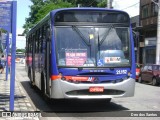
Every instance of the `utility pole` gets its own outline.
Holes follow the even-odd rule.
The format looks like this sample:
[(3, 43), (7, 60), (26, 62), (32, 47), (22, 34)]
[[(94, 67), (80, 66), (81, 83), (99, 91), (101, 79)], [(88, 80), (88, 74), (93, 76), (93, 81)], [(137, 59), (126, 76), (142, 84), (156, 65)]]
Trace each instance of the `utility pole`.
[(158, 10), (157, 23), (157, 39), (156, 52), (156, 64), (160, 64), (160, 0), (159, 0), (156, 2), (153, 0), (151, 1), (153, 2), (158, 6)]
[(108, 9), (112, 9), (113, 8), (112, 5), (113, 0), (107, 0), (107, 3), (106, 4)]

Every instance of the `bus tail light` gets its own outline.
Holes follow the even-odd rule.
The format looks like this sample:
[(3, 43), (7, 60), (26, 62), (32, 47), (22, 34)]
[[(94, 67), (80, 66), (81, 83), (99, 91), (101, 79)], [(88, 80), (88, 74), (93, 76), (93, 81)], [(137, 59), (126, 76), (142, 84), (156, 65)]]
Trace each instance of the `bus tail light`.
[(61, 79), (65, 81), (76, 83), (91, 83), (95, 82), (95, 78), (93, 77), (87, 77), (73, 76), (63, 76)]
[(53, 75), (51, 76), (51, 80), (55, 80), (60, 79), (62, 78), (62, 74), (61, 73), (58, 75)]

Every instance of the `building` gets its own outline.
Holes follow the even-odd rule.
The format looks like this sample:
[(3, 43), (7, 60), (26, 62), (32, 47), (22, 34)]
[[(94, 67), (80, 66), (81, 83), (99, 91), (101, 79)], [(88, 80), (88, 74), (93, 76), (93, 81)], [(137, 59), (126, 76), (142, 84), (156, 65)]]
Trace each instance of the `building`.
[[(140, 26), (142, 26), (143, 27), (139, 30), (140, 34), (139, 39), (140, 55), (141, 63), (145, 63), (143, 64), (150, 63), (156, 63), (156, 51), (157, 35), (157, 20), (158, 10), (158, 6), (151, 0), (140, 0)], [(159, 0), (155, 0), (156, 2)]]

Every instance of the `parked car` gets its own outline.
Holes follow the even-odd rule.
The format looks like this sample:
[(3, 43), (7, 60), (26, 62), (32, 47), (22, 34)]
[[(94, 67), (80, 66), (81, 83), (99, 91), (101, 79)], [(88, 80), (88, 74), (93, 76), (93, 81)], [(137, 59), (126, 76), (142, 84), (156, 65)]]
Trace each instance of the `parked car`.
[(136, 81), (138, 81), (141, 69), (142, 65), (143, 64), (136, 63)]
[(140, 75), (138, 81), (138, 82), (142, 82), (143, 81), (152, 83), (152, 85), (155, 85), (153, 86), (160, 84), (160, 65), (152, 64), (147, 64), (149, 65), (144, 65), (141, 70)]

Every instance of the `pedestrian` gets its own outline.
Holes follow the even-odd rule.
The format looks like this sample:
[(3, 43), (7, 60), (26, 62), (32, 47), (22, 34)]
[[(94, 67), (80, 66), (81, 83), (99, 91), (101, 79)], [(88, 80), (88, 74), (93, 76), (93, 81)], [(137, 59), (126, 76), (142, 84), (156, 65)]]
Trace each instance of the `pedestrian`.
[(0, 73), (3, 73), (6, 63), (6, 59), (2, 53), (2, 55), (0, 61)]
[(1, 62), (1, 58), (0, 60), (0, 73), (2, 73), (3, 68), (4, 70), (2, 63)]
[(8, 72), (10, 75), (11, 67), (11, 54), (8, 54)]

